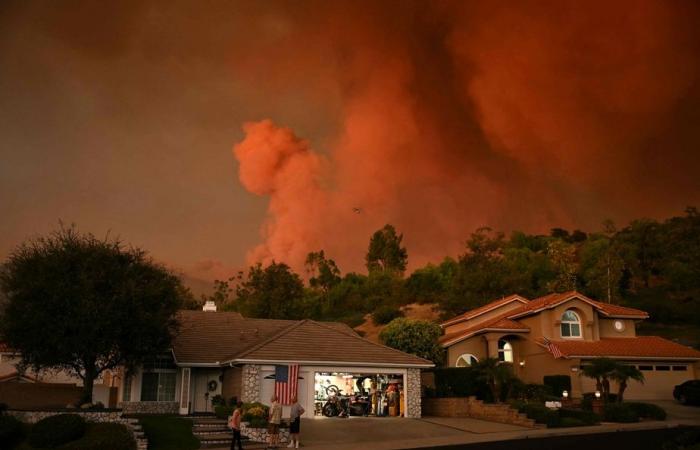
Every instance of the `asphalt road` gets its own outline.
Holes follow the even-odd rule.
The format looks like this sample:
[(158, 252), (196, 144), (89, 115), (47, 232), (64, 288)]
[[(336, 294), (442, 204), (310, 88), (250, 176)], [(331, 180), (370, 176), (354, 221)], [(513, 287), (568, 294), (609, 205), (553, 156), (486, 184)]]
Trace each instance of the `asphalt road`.
[[(604, 450), (609, 449), (622, 450), (626, 449), (645, 450), (662, 450), (665, 443), (672, 442), (678, 435), (694, 430), (690, 427), (680, 427), (676, 428), (652, 430), (632, 431), (571, 436), (560, 436), (491, 442), (435, 447), (422, 447), (426, 449), (455, 450), (593, 450)], [(700, 431), (696, 426), (695, 431)]]

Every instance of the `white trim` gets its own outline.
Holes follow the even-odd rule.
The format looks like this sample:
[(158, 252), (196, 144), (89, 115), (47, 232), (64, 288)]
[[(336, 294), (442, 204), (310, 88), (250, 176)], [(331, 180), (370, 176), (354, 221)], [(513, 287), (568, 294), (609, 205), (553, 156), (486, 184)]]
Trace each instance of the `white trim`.
[(445, 348), (460, 342), (475, 335), (479, 333), (486, 332), (496, 332), (519, 333), (529, 333), (531, 329), (512, 329), (490, 328), (482, 328), (471, 333), (467, 335), (464, 335), (449, 341), (447, 341), (439, 345)]
[[(611, 356), (607, 355), (603, 357), (613, 359), (636, 360), (645, 360), (668, 361), (670, 362), (675, 361), (699, 361), (700, 357), (656, 357), (634, 356)], [(594, 359), (602, 356), (588, 355), (571, 355), (569, 356), (564, 357), (568, 359), (574, 358), (583, 359)]]
[(436, 366), (433, 364), (411, 364), (389, 363), (354, 362), (340, 361), (316, 361), (294, 360), (284, 360), (244, 359), (234, 359), (229, 361), (225, 361), (221, 364), (238, 363), (273, 364), (296, 364), (322, 367), (333, 366), (338, 366), (342, 365), (350, 367), (356, 367), (379, 368), (383, 367), (408, 368), (430, 368)]
[[(468, 317), (459, 317), (451, 319), (440, 324), (442, 328), (458, 323), (465, 321), (471, 320), (482, 315), (509, 304), (514, 301), (518, 301), (526, 305), (529, 301), (524, 298), (519, 296), (516, 294), (511, 300), (504, 303), (501, 303), (485, 310), (475, 315)], [(496, 300), (490, 303), (498, 302), (500, 300)]]

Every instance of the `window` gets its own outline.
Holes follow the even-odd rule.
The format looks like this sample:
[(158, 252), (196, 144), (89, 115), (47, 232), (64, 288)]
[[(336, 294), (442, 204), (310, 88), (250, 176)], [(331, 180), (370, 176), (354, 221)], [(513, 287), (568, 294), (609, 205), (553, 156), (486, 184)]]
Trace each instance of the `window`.
[(687, 371), (687, 366), (672, 366), (672, 370), (675, 371)]
[(656, 367), (655, 365), (655, 370), (658, 371), (668, 371), (670, 370), (670, 366), (666, 365), (657, 365)]
[(176, 372), (144, 372), (142, 375), (142, 380), (141, 401), (175, 401)]
[(571, 310), (567, 310), (562, 316), (561, 321), (561, 336), (564, 338), (581, 338), (581, 321), (579, 317), (575, 312)]
[(456, 365), (456, 367), (468, 367), (478, 362), (478, 358), (471, 354), (463, 354), (457, 358)]
[(124, 379), (123, 393), (122, 397), (122, 401), (126, 401), (127, 402), (131, 400), (131, 391), (132, 377), (127, 375)]
[(638, 368), (641, 371), (651, 371), (653, 370), (653, 366), (651, 365), (639, 365)]
[(502, 339), (498, 341), (498, 353), (499, 361), (506, 362), (513, 362), (513, 349), (511, 343), (506, 340)]

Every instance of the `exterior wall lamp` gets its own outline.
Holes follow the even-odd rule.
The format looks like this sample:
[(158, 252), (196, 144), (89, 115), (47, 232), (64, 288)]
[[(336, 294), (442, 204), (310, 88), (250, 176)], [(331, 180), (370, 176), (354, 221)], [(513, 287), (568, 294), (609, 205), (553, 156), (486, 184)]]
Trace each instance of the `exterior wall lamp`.
[(595, 394), (596, 399), (600, 399), (601, 397), (601, 392), (597, 390), (596, 389)]
[(565, 389), (562, 393), (563, 398), (566, 399), (569, 397), (569, 392), (566, 390)]

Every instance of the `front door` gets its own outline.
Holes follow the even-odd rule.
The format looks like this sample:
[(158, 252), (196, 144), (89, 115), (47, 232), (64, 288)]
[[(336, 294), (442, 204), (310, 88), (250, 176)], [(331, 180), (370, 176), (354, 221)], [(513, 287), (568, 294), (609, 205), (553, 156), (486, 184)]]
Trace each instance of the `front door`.
[(214, 411), (211, 402), (213, 397), (221, 394), (221, 383), (220, 379), (221, 369), (193, 369), (193, 411), (199, 413), (210, 413)]

